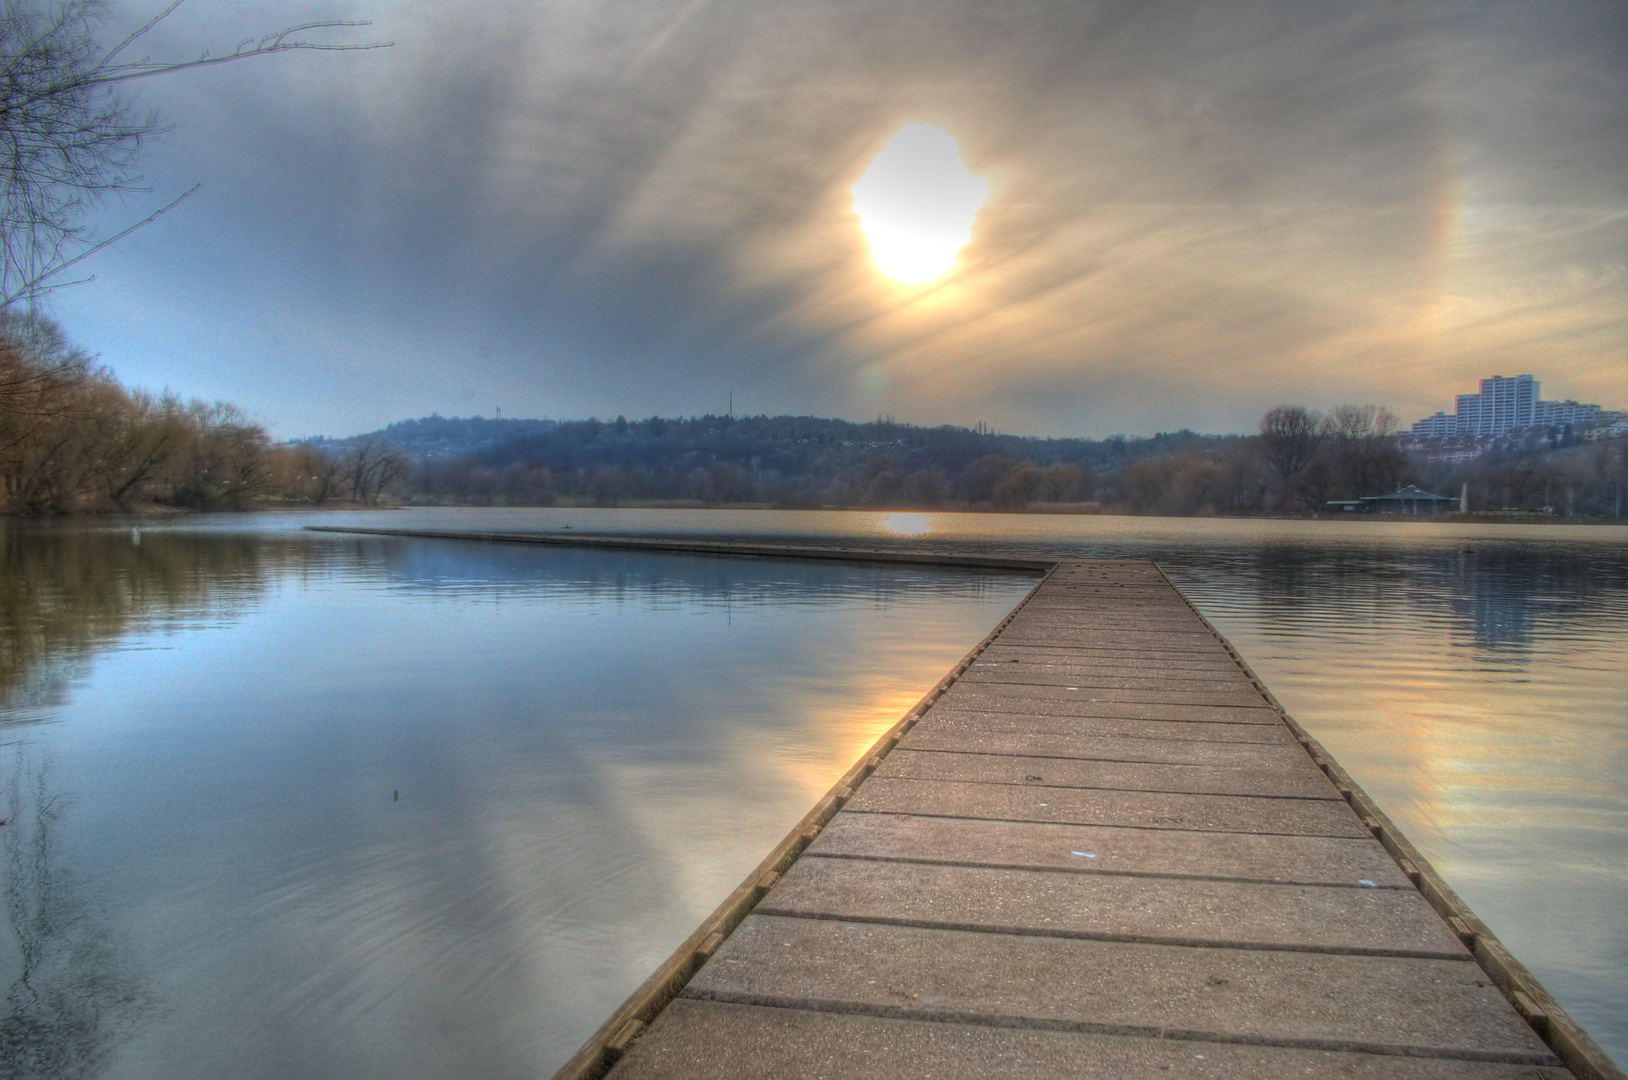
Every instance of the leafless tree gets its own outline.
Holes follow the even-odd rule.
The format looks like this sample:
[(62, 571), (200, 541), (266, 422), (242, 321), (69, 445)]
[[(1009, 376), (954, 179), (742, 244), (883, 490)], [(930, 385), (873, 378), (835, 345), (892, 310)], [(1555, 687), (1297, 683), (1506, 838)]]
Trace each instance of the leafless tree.
[(1394, 437), (1398, 419), (1387, 410), (1374, 406), (1342, 405), (1332, 411), (1324, 422), (1324, 432), (1338, 484), (1353, 497), (1382, 494), (1395, 489), (1405, 469), (1405, 458)]
[(390, 43), (332, 44), (304, 38), (307, 33), (368, 25), (357, 22), (326, 21), (302, 24), (240, 42), (232, 51), (177, 61), (133, 56), (145, 36), (185, 1), (176, 0), (119, 42), (106, 48), (95, 34), (106, 18), (106, 0), (61, 0), (48, 6), (21, 0), (0, 0), (0, 308), (65, 284), (60, 275), (99, 250), (159, 218), (197, 190), (196, 186), (140, 220), (108, 236), (98, 236), (88, 218), (108, 194), (141, 190), (142, 179), (134, 166), (143, 143), (165, 130), (157, 113), (136, 114), (120, 92), (126, 82), (294, 50), (348, 51), (378, 48)]
[(1322, 417), (1318, 412), (1299, 406), (1280, 405), (1269, 410), (1260, 422), (1259, 435), (1266, 460), (1283, 484), (1288, 485), (1315, 456), (1323, 437)]
[(409, 462), (398, 450), (380, 438), (368, 435), (353, 443), (343, 460), (342, 476), (354, 499), (366, 505), (375, 505), (384, 494), (400, 483), (407, 475)]
[[(72, 407), (72, 398), (61, 391), (82, 378), (89, 369), (92, 361), (90, 356), (69, 346), (60, 328), (53, 322), (28, 312), (0, 307), (0, 428), (10, 428), (15, 436), (19, 423), (24, 431)], [(0, 449), (4, 449), (4, 439), (0, 436)]]
[(341, 490), (345, 463), (340, 456), (312, 450), (309, 475), (310, 479), (310, 498), (313, 505), (322, 506), (338, 496)]
[(187, 430), (181, 402), (172, 395), (155, 396), (140, 390), (128, 393), (124, 408), (99, 409), (94, 417), (99, 434), (96, 472), (110, 505), (123, 508), (134, 494), (160, 474), (184, 442)]

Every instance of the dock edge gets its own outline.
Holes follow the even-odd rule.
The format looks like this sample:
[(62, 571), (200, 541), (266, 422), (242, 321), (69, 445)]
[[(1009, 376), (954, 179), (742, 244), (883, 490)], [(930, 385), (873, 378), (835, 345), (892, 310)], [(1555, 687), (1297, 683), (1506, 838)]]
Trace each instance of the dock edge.
[(869, 776), (901, 739), (1028, 603), (1057, 566), (1053, 562), (1030, 592), (899, 720), (878, 739), (704, 921), (698, 928), (650, 975), (553, 1076), (553, 1080), (598, 1080), (614, 1065), (630, 1043), (683, 988), (726, 937), (748, 916), (771, 886), (818, 836), (820, 831), (851, 797), (855, 786)]
[(1458, 936), (1506, 999), (1568, 1068), (1582, 1080), (1628, 1080), (1626, 1074), (1548, 992), (1539, 981), (1486, 926), (1325, 747), (1293, 717), (1243, 657), (1155, 562), (1155, 567), (1191, 611), (1212, 634), (1292, 732), (1303, 747), (1427, 901)]

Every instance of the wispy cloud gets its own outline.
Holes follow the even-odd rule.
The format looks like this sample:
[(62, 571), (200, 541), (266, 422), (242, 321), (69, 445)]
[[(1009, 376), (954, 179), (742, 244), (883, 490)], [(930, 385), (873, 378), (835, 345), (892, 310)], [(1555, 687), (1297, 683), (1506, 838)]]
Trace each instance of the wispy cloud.
[[(1375, 401), (1403, 411), (1440, 407), (1474, 376), (1531, 369), (1555, 390), (1622, 405), (1628, 314), (1623, 213), (1628, 209), (1628, 15), (1617, 5), (1462, 4), (1422, 8), (1303, 4), (838, 2), (786, 5), (738, 0), (647, 0), (578, 4), (483, 0), (450, 8), (422, 3), (345, 5), (398, 46), (363, 58), (304, 58), (149, 88), (178, 129), (152, 160), (155, 179), (202, 178), (206, 197), (101, 270), (103, 280), (58, 301), (71, 327), (134, 378), (188, 387), (196, 373), (296, 430), (361, 428), (404, 414), (502, 404), (511, 413), (689, 412), (718, 406), (728, 386), (755, 411), (889, 412), (921, 422), (989, 420), (1008, 430), (1101, 434), (1179, 426), (1237, 430), (1275, 401)], [(877, 271), (852, 210), (852, 187), (888, 138), (913, 121), (945, 129), (992, 191), (954, 271), (928, 286), (905, 288)], [(309, 359), (333, 400), (261, 382), (271, 322), (313, 324), (332, 353)], [(198, 313), (229, 338), (212, 356), (179, 356), (139, 333), (122, 334), (116, 313), (137, 304)], [(192, 31), (218, 34), (227, 16), (213, 13)]]

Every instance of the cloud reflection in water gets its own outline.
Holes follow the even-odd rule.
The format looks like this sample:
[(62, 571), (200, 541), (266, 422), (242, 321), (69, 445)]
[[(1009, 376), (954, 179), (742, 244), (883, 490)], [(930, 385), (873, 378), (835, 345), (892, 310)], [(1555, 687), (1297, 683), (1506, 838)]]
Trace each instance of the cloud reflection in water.
[[(132, 620), (87, 652), (79, 679), (9, 729), (56, 763), (58, 785), (76, 804), (67, 850), (109, 886), (107, 921), (138, 944), (134, 959), (172, 1010), (119, 1048), (104, 1077), (546, 1075), (700, 921), (830, 784), (1030, 587), (1029, 577), (377, 540), (299, 541), (305, 559), (257, 562), (246, 591), (185, 590), (187, 620)], [(155, 529), (141, 544), (161, 565), (164, 545), (239, 544), (240, 539), (167, 536)], [(46, 580), (64, 567), (34, 564)]]

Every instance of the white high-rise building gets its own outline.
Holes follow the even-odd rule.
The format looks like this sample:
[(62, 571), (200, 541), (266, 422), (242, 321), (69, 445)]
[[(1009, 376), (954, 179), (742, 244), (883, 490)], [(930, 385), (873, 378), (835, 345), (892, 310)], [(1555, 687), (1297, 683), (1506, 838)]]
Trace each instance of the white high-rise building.
[[(1458, 396), (1460, 434), (1482, 437), (1495, 437), (1516, 429), (1533, 426), (1539, 397), (1539, 383), (1529, 373), (1511, 378), (1498, 376), (1480, 380), (1480, 394)], [(1470, 417), (1465, 416), (1466, 398), (1477, 398)]]
[(1609, 423), (1612, 415), (1596, 406), (1574, 402), (1544, 402), (1539, 399), (1540, 384), (1531, 374), (1523, 374), (1512, 377), (1496, 376), (1481, 380), (1479, 393), (1457, 395), (1454, 416), (1439, 412), (1415, 423), (1412, 428), (1414, 436), (1421, 439), (1470, 438), (1495, 438), (1517, 430), (1533, 427), (1559, 427), (1569, 424), (1578, 430)]

